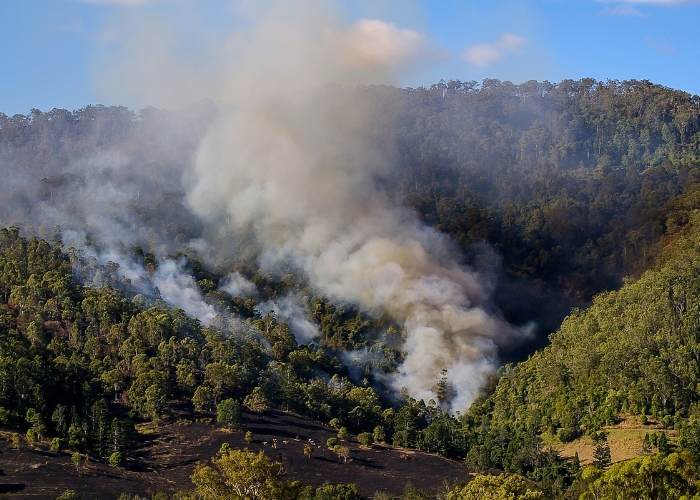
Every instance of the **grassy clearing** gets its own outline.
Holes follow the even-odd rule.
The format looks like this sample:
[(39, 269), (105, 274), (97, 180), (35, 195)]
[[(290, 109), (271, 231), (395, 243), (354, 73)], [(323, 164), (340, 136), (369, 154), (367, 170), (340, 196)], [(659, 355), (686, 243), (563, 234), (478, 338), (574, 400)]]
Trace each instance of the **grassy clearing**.
[[(642, 455), (642, 445), (646, 434), (665, 432), (670, 443), (675, 443), (677, 436), (677, 432), (672, 430), (662, 430), (655, 426), (642, 426), (638, 424), (634, 428), (628, 420), (621, 423), (604, 429), (608, 434), (608, 442), (610, 447), (612, 462), (615, 463)], [(595, 442), (588, 436), (584, 436), (572, 442), (558, 445), (550, 438), (552, 446), (560, 450), (560, 454), (566, 458), (572, 458), (577, 452), (582, 465), (589, 465), (593, 460), (593, 453), (595, 449)], [(656, 452), (656, 448), (651, 451)]]

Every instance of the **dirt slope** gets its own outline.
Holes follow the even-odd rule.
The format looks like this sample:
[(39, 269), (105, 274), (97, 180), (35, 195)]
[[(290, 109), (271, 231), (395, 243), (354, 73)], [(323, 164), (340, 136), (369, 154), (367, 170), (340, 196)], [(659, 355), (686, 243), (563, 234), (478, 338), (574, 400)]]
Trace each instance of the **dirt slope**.
[[(52, 453), (44, 445), (32, 448), (26, 445), (16, 451), (7, 439), (0, 442), (0, 493), (7, 493), (10, 498), (53, 499), (66, 489), (75, 489), (84, 500), (117, 498), (122, 492), (149, 496), (158, 491), (174, 492), (191, 486), (189, 478), (196, 462), (209, 460), (226, 441), (234, 448), (247, 448), (253, 451), (263, 450), (273, 459), (283, 462), (286, 479), (316, 486), (325, 483), (358, 483), (365, 494), (370, 495), (377, 491), (400, 493), (408, 481), (421, 488), (435, 490), (445, 479), (467, 481), (468, 469), (464, 463), (418, 452), (380, 446), (364, 449), (352, 438), (341, 444), (350, 447), (351, 454), (346, 464), (324, 445), (327, 439), (337, 433), (331, 428), (279, 410), (270, 410), (261, 417), (245, 412), (243, 429), (253, 431), (253, 441), (246, 443), (243, 432), (230, 432), (218, 426), (182, 418), (165, 422), (157, 427), (147, 424), (138, 427), (143, 439), (139, 447), (132, 451), (124, 468), (114, 468), (92, 458), (83, 469), (77, 470), (68, 453)], [(311, 459), (304, 456), (303, 449), (311, 440), (316, 448)]]

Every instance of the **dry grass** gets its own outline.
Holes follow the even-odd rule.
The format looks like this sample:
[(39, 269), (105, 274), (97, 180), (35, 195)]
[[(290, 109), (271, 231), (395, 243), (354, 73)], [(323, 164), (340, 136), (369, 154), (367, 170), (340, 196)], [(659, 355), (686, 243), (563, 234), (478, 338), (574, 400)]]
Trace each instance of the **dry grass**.
[[(677, 432), (672, 430), (662, 430), (661, 426), (652, 421), (647, 425), (641, 425), (636, 418), (627, 418), (616, 425), (603, 428), (608, 434), (608, 442), (610, 446), (612, 463), (634, 458), (643, 454), (642, 447), (645, 435), (664, 431), (672, 444), (677, 438)], [(555, 438), (550, 436), (545, 442), (560, 450), (561, 455), (566, 458), (572, 458), (577, 452), (582, 465), (589, 465), (593, 460), (593, 453), (595, 449), (595, 443), (590, 437), (584, 436), (570, 443), (562, 444)]]

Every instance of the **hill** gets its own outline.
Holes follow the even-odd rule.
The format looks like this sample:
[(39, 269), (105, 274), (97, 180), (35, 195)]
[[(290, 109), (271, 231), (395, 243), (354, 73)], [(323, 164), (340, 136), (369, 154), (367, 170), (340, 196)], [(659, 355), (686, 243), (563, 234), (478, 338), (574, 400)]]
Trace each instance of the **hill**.
[[(284, 479), (318, 487), (328, 483), (357, 483), (367, 497), (382, 492), (400, 495), (409, 481), (417, 488), (433, 492), (445, 483), (464, 482), (470, 477), (466, 464), (413, 450), (403, 450), (384, 445), (362, 446), (352, 437), (343, 441), (350, 449), (350, 456), (346, 463), (326, 446), (327, 439), (336, 436), (336, 430), (279, 410), (270, 410), (261, 415), (244, 413), (242, 424), (243, 431), (231, 432), (224, 427), (193, 420), (188, 415), (175, 412), (175, 417), (154, 426), (146, 422), (138, 426), (140, 441), (133, 454), (121, 467), (115, 468), (94, 457), (78, 469), (71, 461), (69, 452), (51, 452), (46, 445), (23, 446), (15, 450), (8, 438), (0, 452), (0, 468), (3, 472), (0, 492), (15, 493), (20, 497), (52, 500), (68, 489), (74, 490), (83, 498), (115, 498), (121, 493), (144, 496), (159, 493), (173, 494), (181, 490), (194, 488), (190, 479), (196, 463), (215, 456), (225, 442), (236, 448), (265, 452), (284, 466)], [(315, 450), (310, 458), (304, 455), (304, 446), (312, 442)], [(252, 431), (253, 439), (245, 440), (245, 431)]]
[[(698, 372), (700, 119), (697, 97), (646, 82), (486, 82), (447, 82), (419, 89), (325, 87), (297, 102), (280, 103), (279, 113), (223, 118), (211, 102), (173, 111), (92, 106), (71, 113), (63, 109), (0, 118), (0, 221), (10, 227), (0, 230), (0, 422), (9, 441), (1, 459), (17, 478), (7, 486), (16, 493), (43, 472), (60, 475), (59, 484), (70, 486), (69, 458), (91, 457), (86, 488), (109, 488), (130, 477), (132, 493), (187, 486), (189, 475), (230, 488), (212, 469), (194, 468), (194, 460), (242, 460), (243, 433), (226, 435), (206, 421), (253, 431), (253, 448), (279, 435), (320, 439), (336, 431), (376, 445), (370, 450), (341, 446), (336, 457), (319, 444), (301, 461), (278, 445), (286, 480), (272, 462), (269, 488), (299, 500), (324, 498), (317, 473), (339, 482), (360, 480), (365, 495), (383, 488), (395, 495), (410, 474), (418, 485), (436, 487), (435, 469), (451, 477), (466, 477), (464, 461), (473, 471), (503, 470), (515, 476), (479, 477), (450, 493), (450, 500), (470, 498), (468, 488), (514, 488), (529, 498), (572, 498), (625, 470), (646, 466), (684, 482), (683, 491), (693, 495), (700, 444)], [(250, 155), (252, 168), (238, 157), (212, 158), (231, 149), (226, 128), (247, 117), (280, 127), (272, 137), (234, 143)], [(12, 456), (29, 467), (39, 454), (48, 458), (38, 468), (12, 469)], [(212, 196), (191, 198), (203, 176)], [(639, 456), (607, 469), (611, 460), (630, 458), (640, 437)], [(145, 470), (160, 470), (162, 479), (149, 486)], [(495, 369), (498, 356), (522, 361)], [(233, 451), (221, 450), (222, 436), (232, 441)], [(580, 305), (559, 325), (572, 303)], [(294, 152), (280, 161), (279, 151)]]
[[(603, 433), (611, 448), (617, 447), (616, 459), (627, 459), (652, 452), (651, 442), (644, 450), (644, 439), (663, 433), (666, 441), (677, 442), (678, 447), (698, 451), (694, 444), (698, 430), (698, 395), (697, 320), (700, 303), (698, 272), (700, 264), (700, 212), (694, 211), (686, 228), (669, 240), (656, 265), (635, 280), (629, 279), (620, 290), (596, 296), (591, 307), (584, 311), (576, 310), (564, 321), (560, 329), (550, 337), (552, 343), (523, 362), (503, 367), (488, 394), (478, 400), (463, 418), (463, 423), (479, 431), (478, 445), (471, 448), (467, 459), (471, 464), (523, 472), (521, 452), (524, 443), (541, 440), (560, 450), (570, 459), (579, 451), (582, 462), (591, 463), (591, 451)], [(585, 434), (588, 439), (577, 439)]]

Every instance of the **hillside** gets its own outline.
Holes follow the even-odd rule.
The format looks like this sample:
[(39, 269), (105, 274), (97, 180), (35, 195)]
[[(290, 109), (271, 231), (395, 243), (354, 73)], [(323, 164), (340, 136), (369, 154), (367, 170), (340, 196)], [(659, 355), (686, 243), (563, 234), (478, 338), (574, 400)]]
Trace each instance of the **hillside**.
[[(0, 449), (0, 468), (3, 472), (0, 492), (15, 493), (19, 497), (53, 500), (67, 489), (75, 490), (83, 498), (115, 498), (121, 493), (151, 496), (159, 492), (171, 494), (193, 486), (190, 479), (196, 463), (214, 457), (224, 442), (236, 448), (246, 448), (254, 452), (263, 451), (283, 464), (285, 480), (297, 480), (308, 485), (321, 486), (325, 483), (357, 483), (365, 495), (371, 496), (378, 492), (401, 494), (409, 482), (418, 488), (432, 492), (446, 483), (467, 481), (469, 474), (466, 464), (411, 450), (404, 450), (382, 445), (363, 447), (354, 438), (344, 441), (350, 449), (350, 458), (345, 462), (325, 446), (326, 439), (337, 435), (333, 429), (279, 410), (271, 410), (262, 415), (244, 413), (242, 428), (253, 432), (253, 439), (246, 441), (243, 432), (230, 432), (223, 426), (195, 421), (182, 414), (157, 426), (144, 423), (138, 426), (140, 444), (122, 467), (112, 467), (93, 456), (87, 464), (78, 468), (70, 461), (70, 452), (51, 452), (46, 445), (23, 446), (16, 450), (9, 442)], [(316, 450), (310, 458), (304, 455), (303, 448), (312, 440)], [(416, 474), (417, 469), (430, 472)], [(278, 442), (273, 450), (273, 439)]]
[[(401, 206), (410, 206), (424, 222), (451, 236), (460, 248), (460, 261), (498, 277), (493, 297), (507, 319), (517, 324), (537, 321), (542, 345), (573, 305), (586, 306), (594, 294), (620, 287), (622, 277), (643, 271), (658, 254), (660, 238), (687, 224), (689, 211), (697, 207), (700, 115), (697, 97), (645, 81), (581, 81), (509, 83), (491, 79), (483, 82), (440, 82), (428, 88), (359, 87), (355, 89), (324, 88), (315, 99), (336, 102), (331, 112), (342, 113), (349, 107), (363, 110), (370, 127), (362, 147), (379, 148), (389, 164), (371, 178)], [(262, 243), (247, 229), (241, 234), (232, 234), (232, 215), (208, 220), (194, 214), (187, 198), (198, 144), (218, 119), (217, 107), (209, 101), (168, 112), (150, 108), (135, 112), (122, 107), (89, 106), (75, 111), (57, 109), (9, 117), (0, 114), (1, 226), (20, 225), (25, 232), (49, 239), (87, 236), (88, 245), (111, 249), (118, 243), (142, 247), (147, 252), (196, 253), (189, 241), (207, 241), (206, 266), (224, 274), (234, 267), (254, 276)], [(512, 358), (523, 358), (522, 353), (502, 345)]]
[[(225, 118), (210, 101), (173, 111), (98, 106), (0, 118), (0, 223), (9, 226), (0, 230), (0, 423), (6, 443), (0, 456), (8, 494), (35, 494), (33, 481), (51, 473), (57, 487), (36, 493), (48, 498), (62, 488), (117, 494), (118, 483), (131, 495), (192, 489), (177, 500), (208, 498), (203, 491), (233, 491), (222, 470), (239, 459), (267, 471), (265, 486), (279, 498), (321, 500), (345, 490), (351, 500), (383, 490), (392, 499), (408, 481), (435, 494), (444, 477), (470, 483), (444, 486), (448, 500), (472, 499), (480, 488), (511, 492), (518, 498), (575, 498), (635, 467), (649, 467), (676, 482), (676, 490), (695, 495), (700, 453), (699, 392), (700, 236), (700, 110), (697, 97), (646, 82), (576, 81), (511, 84), (487, 79), (483, 84), (451, 82), (420, 89), (323, 87), (259, 115), (257, 109)], [(343, 437), (335, 449), (322, 446), (335, 433)], [(269, 445), (276, 435), (289, 442), (289, 449)], [(297, 446), (296, 437), (316, 441), (314, 449)], [(267, 452), (267, 457), (242, 452), (243, 447)], [(468, 474), (505, 471), (510, 475)]]
[[(463, 418), (463, 423), (478, 430), (480, 444), (470, 449), (467, 462), (521, 472), (520, 447), (535, 435), (571, 460), (576, 452), (582, 464), (590, 464), (597, 439), (604, 433), (613, 453), (613, 461), (651, 454), (656, 445), (650, 443), (645, 451), (644, 440), (663, 434), (668, 442), (697, 454), (698, 424), (698, 329), (700, 245), (700, 211), (690, 213), (690, 223), (669, 242), (660, 255), (657, 264), (635, 280), (628, 280), (620, 290), (596, 296), (591, 307), (584, 311), (576, 310), (566, 318), (559, 330), (550, 337), (551, 344), (521, 363), (503, 367), (488, 394), (478, 400)], [(497, 442), (504, 453), (488, 453)]]

